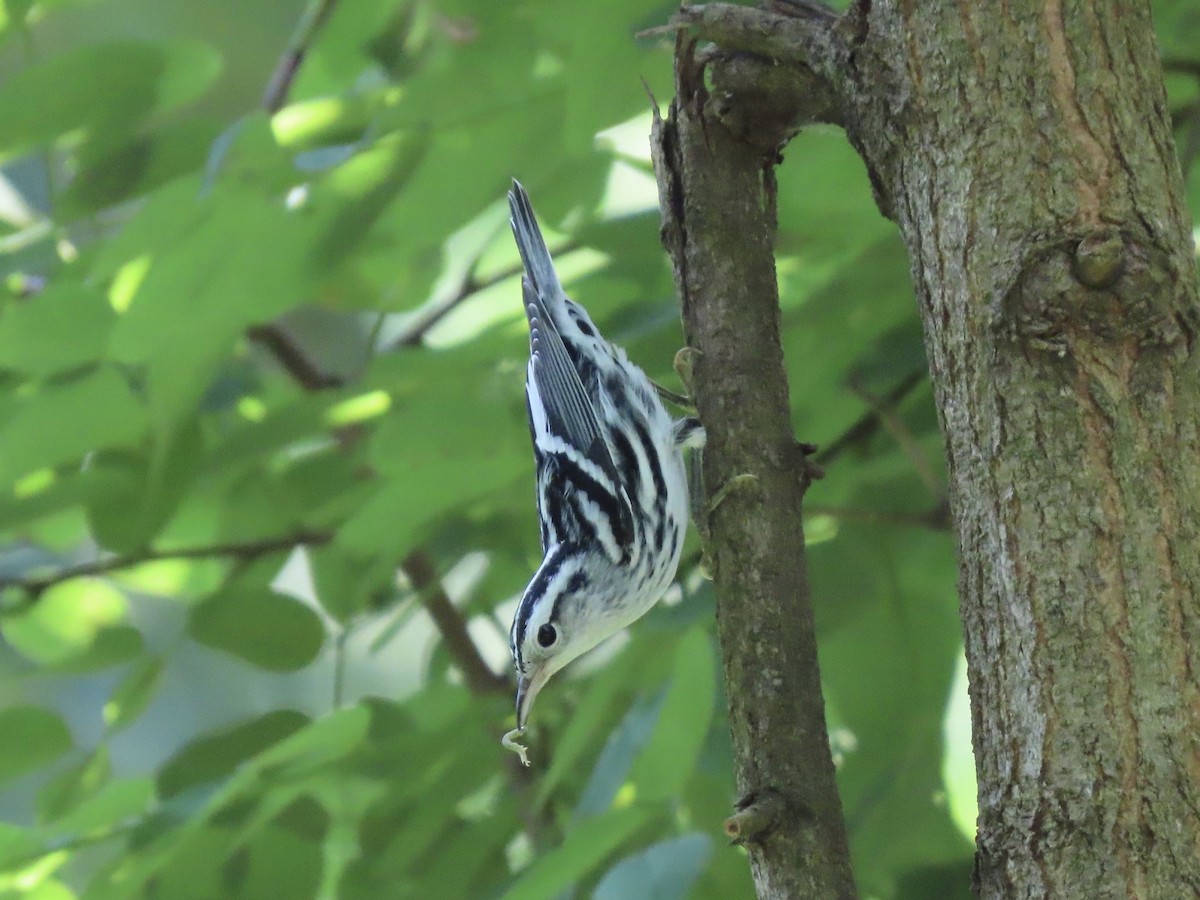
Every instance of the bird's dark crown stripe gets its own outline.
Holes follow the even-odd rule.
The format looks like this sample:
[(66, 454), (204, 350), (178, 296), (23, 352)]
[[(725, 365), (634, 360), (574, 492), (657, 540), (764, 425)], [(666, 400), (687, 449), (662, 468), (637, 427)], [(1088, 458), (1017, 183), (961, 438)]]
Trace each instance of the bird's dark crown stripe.
[(523, 595), (514, 619), (515, 629), (513, 639), (513, 647), (519, 666), (523, 664), (521, 649), (532, 613), (537, 603), (544, 595), (551, 581), (561, 567), (566, 556), (564, 544), (551, 549)]
[[(560, 591), (553, 604), (550, 621), (558, 622), (561, 604), (569, 596), (576, 594), (585, 588), (588, 582), (586, 574), (582, 570), (578, 570), (572, 574), (563, 590)], [(577, 549), (575, 552), (582, 556), (584, 551)]]

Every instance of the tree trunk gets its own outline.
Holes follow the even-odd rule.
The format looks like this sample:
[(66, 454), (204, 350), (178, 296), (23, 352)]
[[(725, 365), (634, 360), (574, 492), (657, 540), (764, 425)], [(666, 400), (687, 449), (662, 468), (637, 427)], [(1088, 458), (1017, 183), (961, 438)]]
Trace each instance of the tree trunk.
[(983, 897), (1200, 897), (1200, 457), (1200, 368), (1194, 351), (1198, 314), (1193, 250), (1148, 3), (1024, 0), (995, 4), (864, 0), (832, 24), (793, 0), (799, 19), (717, 5), (683, 10), (681, 18), (724, 47), (808, 64), (868, 167), (882, 210), (897, 222), (907, 242), (947, 453), (960, 555), (961, 602), (970, 677), (979, 791), (977, 879)]

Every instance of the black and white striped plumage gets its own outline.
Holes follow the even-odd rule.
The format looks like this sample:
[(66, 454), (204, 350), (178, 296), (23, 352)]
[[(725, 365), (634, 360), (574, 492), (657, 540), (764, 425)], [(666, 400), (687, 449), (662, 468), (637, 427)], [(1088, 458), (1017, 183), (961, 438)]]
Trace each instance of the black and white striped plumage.
[(536, 467), (537, 499), (544, 558), (523, 595), (512, 624), (510, 644), (518, 673), (517, 724), (523, 730), (535, 697), (550, 675), (646, 613), (663, 594), (676, 573), (688, 516), (687, 478), (682, 448), (701, 444), (704, 433), (695, 419), (672, 420), (644, 372), (628, 360), (624, 351), (604, 340), (584, 309), (564, 295), (525, 190), (515, 180), (509, 196), (512, 230), (524, 264), (523, 295), (530, 328), (530, 360), (527, 367), (526, 394)]

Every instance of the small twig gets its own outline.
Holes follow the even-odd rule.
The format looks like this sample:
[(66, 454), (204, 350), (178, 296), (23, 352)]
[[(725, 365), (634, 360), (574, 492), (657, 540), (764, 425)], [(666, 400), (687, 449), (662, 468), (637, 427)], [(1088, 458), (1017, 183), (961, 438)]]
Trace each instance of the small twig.
[(304, 352), (290, 335), (279, 324), (253, 325), (247, 332), (247, 337), (267, 350), (273, 355), (283, 369), (303, 388), (308, 391), (317, 391), (341, 387), (346, 382), (338, 376), (322, 371)]
[(422, 598), (422, 602), (433, 621), (451, 657), (462, 671), (468, 687), (473, 694), (503, 693), (509, 690), (507, 680), (492, 671), (480, 654), (468, 631), (465, 619), (443, 590), (435, 568), (428, 554), (421, 550), (414, 550), (406, 557), (401, 566)]
[[(864, 444), (879, 429), (881, 422), (878, 413), (873, 409), (856, 421), (844, 432), (814, 456), (814, 461), (821, 465), (826, 465), (851, 447)], [(927, 369), (920, 369), (912, 372), (908, 375), (882, 399), (887, 408), (895, 409), (904, 398), (928, 377)]]
[(872, 394), (857, 384), (852, 383), (848, 386), (877, 416), (881, 425), (897, 443), (917, 472), (922, 481), (933, 495), (939, 498), (945, 496), (945, 491), (927, 456), (917, 443), (910, 430), (901, 420), (896, 413), (896, 405), (888, 403), (886, 399)]
[(270, 113), (277, 112), (285, 105), (296, 76), (305, 57), (320, 30), (333, 10), (337, 0), (310, 0), (287, 47), (270, 78), (262, 102), (264, 108)]
[[(459, 305), (475, 294), (520, 274), (524, 268), (518, 263), (501, 269), (484, 278), (476, 277), (477, 258), (454, 293), (418, 312), (409, 326), (391, 342), (388, 351), (419, 346), (428, 332)], [(580, 244), (574, 240), (567, 240), (552, 250), (552, 255), (558, 256), (579, 248)]]
[(774, 794), (766, 794), (740, 807), (738, 811), (724, 821), (724, 830), (733, 845), (741, 845), (758, 841), (777, 825), (784, 812), (784, 805), (782, 800)]
[(298, 545), (321, 546), (332, 540), (333, 534), (329, 532), (303, 532), (246, 542), (233, 542), (158, 550), (150, 549), (123, 556), (111, 556), (63, 568), (49, 575), (39, 578), (0, 578), (0, 589), (15, 588), (25, 592), (24, 602), (3, 609), (6, 614), (20, 612), (37, 601), (44, 592), (55, 585), (75, 578), (97, 576), (123, 570), (153, 561), (216, 558), (229, 558), (245, 563), (271, 554), (290, 550)]
[(1162, 63), (1163, 71), (1173, 73), (1190, 75), (1200, 79), (1200, 59), (1170, 58), (1163, 58)]
[(841, 521), (863, 524), (888, 525), (922, 528), (937, 531), (949, 531), (951, 527), (948, 503), (943, 502), (925, 512), (907, 512), (889, 511), (863, 508), (828, 506), (817, 504), (805, 504), (805, 514), (828, 516)]

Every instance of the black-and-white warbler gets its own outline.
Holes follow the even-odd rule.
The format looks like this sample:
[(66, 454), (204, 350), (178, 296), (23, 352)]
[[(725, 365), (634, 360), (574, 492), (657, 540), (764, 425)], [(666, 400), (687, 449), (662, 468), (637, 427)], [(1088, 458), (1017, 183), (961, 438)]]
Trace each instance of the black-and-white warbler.
[(509, 198), (512, 231), (524, 265), (523, 296), (530, 329), (530, 357), (526, 377), (526, 395), (534, 453), (543, 560), (521, 598), (511, 627), (510, 644), (517, 671), (516, 727), (503, 741), (527, 763), (524, 748), (512, 741), (526, 726), (534, 700), (549, 678), (570, 662), (641, 617), (660, 599), (676, 574), (688, 517), (688, 480), (682, 449), (702, 445), (704, 432), (695, 418), (673, 419), (660, 401), (656, 388), (641, 369), (629, 361), (624, 350), (605, 341), (584, 309), (565, 295), (525, 191), (515, 180)]

